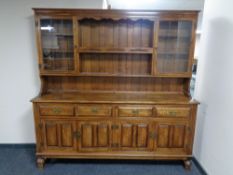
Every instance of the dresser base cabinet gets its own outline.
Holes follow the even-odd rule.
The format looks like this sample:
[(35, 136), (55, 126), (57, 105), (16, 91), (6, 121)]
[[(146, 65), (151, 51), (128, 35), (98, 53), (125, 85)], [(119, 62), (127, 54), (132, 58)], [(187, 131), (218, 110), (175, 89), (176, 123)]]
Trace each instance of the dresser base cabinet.
[(44, 165), (45, 159), (50, 158), (108, 159), (140, 159), (163, 160), (183, 160), (186, 168), (190, 167), (190, 159), (192, 156), (192, 149), (196, 116), (196, 112), (197, 104), (176, 105), (128, 104), (91, 104), (69, 103), (52, 103), (34, 102), (34, 109), (36, 125), (37, 141), (37, 163), (40, 168)]
[(39, 168), (43, 168), (46, 159), (53, 158), (102, 159), (138, 159), (161, 160), (182, 160), (187, 170), (191, 166), (190, 161), (192, 154), (193, 141), (195, 130), (196, 113), (198, 102), (191, 98), (189, 91), (189, 86), (192, 73), (192, 66), (194, 54), (195, 35), (198, 11), (109, 10), (85, 9), (56, 9), (36, 8), (34, 9), (38, 57), (38, 64), (41, 86), (39, 95), (32, 100), (34, 111), (37, 164)]

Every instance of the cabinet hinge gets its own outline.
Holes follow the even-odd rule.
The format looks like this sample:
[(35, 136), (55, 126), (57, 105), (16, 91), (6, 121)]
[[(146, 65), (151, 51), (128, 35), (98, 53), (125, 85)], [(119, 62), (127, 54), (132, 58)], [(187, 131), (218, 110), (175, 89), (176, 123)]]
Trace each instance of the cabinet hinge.
[(188, 131), (191, 132), (192, 131), (191, 127), (188, 127)]
[(41, 130), (43, 126), (43, 124), (42, 123), (38, 123), (40, 124), (38, 125)]
[(38, 21), (36, 20), (35, 22), (35, 26), (38, 27)]
[(42, 69), (42, 64), (39, 64), (39, 69)]
[(40, 146), (43, 147), (44, 145), (43, 141), (42, 143), (41, 141)]

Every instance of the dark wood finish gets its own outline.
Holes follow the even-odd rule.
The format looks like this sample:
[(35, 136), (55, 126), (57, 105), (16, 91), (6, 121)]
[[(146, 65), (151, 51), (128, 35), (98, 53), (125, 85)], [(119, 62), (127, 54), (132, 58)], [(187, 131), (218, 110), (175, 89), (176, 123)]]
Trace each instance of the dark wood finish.
[(40, 69), (41, 89), (40, 94), (32, 100), (34, 111), (36, 138), (37, 166), (42, 169), (46, 158), (87, 158), (110, 159), (138, 159), (183, 160), (186, 168), (191, 168), (189, 159), (192, 155), (193, 141), (195, 130), (196, 113), (198, 102), (190, 99), (189, 86), (193, 57), (197, 16), (197, 11), (153, 11), (131, 10), (105, 10), (71, 9), (34, 9), (37, 41), (39, 71)]

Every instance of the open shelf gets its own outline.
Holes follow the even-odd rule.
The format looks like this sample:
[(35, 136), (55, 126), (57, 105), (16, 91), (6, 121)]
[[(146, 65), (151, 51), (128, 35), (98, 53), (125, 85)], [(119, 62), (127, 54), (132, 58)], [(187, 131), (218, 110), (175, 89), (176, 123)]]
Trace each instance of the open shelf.
[(138, 47), (152, 47), (153, 43), (153, 28), (154, 22), (147, 20), (141, 20), (133, 21), (129, 19), (124, 19), (116, 21), (115, 20), (107, 19), (96, 20), (92, 19), (83, 19), (78, 21), (79, 25), (79, 47), (90, 47), (97, 48), (101, 47), (112, 48)]
[(152, 65), (151, 59), (151, 55), (147, 54), (106, 54), (82, 53), (84, 54), (80, 54), (80, 73), (83, 74), (97, 74), (102, 75), (100, 74), (111, 75), (143, 75), (151, 75), (151, 63)]

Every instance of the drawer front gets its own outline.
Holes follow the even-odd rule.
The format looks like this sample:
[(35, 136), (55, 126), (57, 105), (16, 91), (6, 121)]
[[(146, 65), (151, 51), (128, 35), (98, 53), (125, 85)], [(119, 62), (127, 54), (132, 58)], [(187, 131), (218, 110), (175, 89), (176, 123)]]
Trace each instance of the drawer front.
[(74, 105), (66, 105), (56, 104), (58, 105), (52, 104), (54, 105), (46, 104), (42, 104), (44, 105), (39, 105), (39, 109), (40, 115), (45, 116), (73, 116), (75, 111), (74, 110)]
[(94, 105), (79, 105), (78, 107), (77, 105), (76, 111), (76, 115), (81, 116), (111, 116), (112, 114), (112, 107), (110, 106)]
[(139, 107), (129, 106), (127, 107), (119, 107), (118, 110), (118, 116), (121, 117), (152, 117), (153, 113), (153, 107)]
[(163, 106), (165, 107), (160, 106), (162, 107), (156, 107), (157, 116), (160, 117), (188, 117), (190, 114), (190, 107), (171, 107)]

